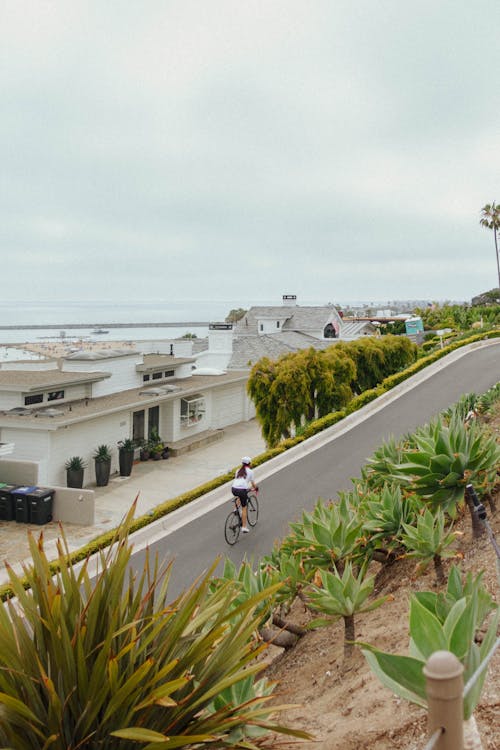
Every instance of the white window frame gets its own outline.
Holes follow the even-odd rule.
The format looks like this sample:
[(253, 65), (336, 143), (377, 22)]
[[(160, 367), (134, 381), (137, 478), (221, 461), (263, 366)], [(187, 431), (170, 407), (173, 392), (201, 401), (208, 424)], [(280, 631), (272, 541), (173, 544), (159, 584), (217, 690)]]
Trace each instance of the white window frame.
[(200, 423), (204, 418), (206, 407), (205, 400), (205, 396), (200, 394), (196, 394), (191, 396), (187, 396), (180, 399), (180, 417), (181, 427), (191, 427)]

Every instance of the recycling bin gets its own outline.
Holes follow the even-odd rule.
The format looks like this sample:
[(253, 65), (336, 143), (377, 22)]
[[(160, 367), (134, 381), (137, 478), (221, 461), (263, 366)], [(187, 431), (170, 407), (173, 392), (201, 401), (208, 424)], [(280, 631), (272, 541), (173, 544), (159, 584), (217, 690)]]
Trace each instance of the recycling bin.
[(12, 521), (15, 515), (14, 504), (14, 499), (12, 493), (17, 487), (16, 485), (11, 485), (4, 483), (0, 483), (0, 520)]
[(39, 488), (41, 487), (35, 489), (27, 495), (29, 507), (29, 518), (31, 523), (41, 525), (48, 523), (52, 520), (54, 490), (49, 488)]
[(15, 519), (17, 523), (29, 523), (30, 519), (30, 515), (29, 494), (38, 488), (35, 486), (22, 486), (15, 489), (11, 493), (13, 500)]

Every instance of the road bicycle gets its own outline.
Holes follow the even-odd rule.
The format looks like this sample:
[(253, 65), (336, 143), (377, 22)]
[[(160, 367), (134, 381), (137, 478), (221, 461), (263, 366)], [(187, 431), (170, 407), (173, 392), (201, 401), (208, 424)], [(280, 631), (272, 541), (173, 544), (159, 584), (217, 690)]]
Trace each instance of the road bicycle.
[[(238, 541), (242, 525), (242, 510), (239, 498), (233, 496), (230, 501), (233, 502), (234, 507), (227, 517), (225, 522), (224, 531), (225, 539), (228, 544), (232, 546)], [(250, 527), (254, 527), (257, 523), (259, 512), (259, 506), (256, 491), (248, 493), (247, 512), (247, 522)]]

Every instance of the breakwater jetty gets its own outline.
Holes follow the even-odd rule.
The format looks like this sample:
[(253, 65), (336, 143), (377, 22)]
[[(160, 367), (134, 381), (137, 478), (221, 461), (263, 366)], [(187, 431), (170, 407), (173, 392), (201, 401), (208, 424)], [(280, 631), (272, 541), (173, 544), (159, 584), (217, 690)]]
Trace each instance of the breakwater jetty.
[(112, 323), (104, 322), (82, 323), (41, 324), (30, 324), (0, 325), (0, 330), (31, 330), (54, 329), (60, 330), (69, 329), (101, 329), (146, 328), (168, 328), (191, 327), (208, 327), (210, 322), (200, 321), (190, 321), (188, 322), (173, 322), (139, 323), (135, 322), (127, 323)]

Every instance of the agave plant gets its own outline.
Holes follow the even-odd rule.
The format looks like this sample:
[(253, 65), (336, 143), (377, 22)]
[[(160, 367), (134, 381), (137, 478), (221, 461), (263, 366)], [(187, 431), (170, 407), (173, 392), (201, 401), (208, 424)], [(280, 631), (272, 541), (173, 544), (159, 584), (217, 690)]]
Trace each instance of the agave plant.
[(479, 629), (489, 614), (497, 609), (497, 604), (482, 583), (484, 571), (475, 576), (469, 571), (463, 580), (458, 566), (452, 564), (448, 578), (447, 587), (444, 592), (416, 592), (412, 595), (425, 607), (437, 617), (443, 625), (455, 603), (461, 599), (475, 597), (476, 606), (475, 611), (476, 616), (475, 629)]
[(432, 509), (442, 507), (453, 519), (456, 515), (458, 503), (463, 502), (465, 485), (469, 482), (473, 482), (483, 491), (490, 489), (494, 481), (500, 458), (500, 447), (493, 438), (487, 436), (482, 428), (475, 423), (466, 428), (461, 420), (452, 419), (449, 425), (445, 426), (440, 418), (414, 433), (415, 448), (403, 451), (400, 462), (390, 467), (390, 479), (407, 485), (420, 496), (426, 498)]
[(257, 627), (260, 628), (269, 620), (276, 605), (276, 597), (282, 585), (277, 571), (269, 567), (260, 566), (254, 571), (249, 561), (243, 561), (239, 568), (227, 557), (224, 562), (222, 576), (211, 579), (210, 589), (213, 593), (229, 582), (233, 583), (235, 587), (235, 594), (230, 606), (234, 610), (238, 612), (240, 605), (264, 591), (268, 594), (255, 606), (255, 614), (261, 616)]
[(403, 448), (401, 441), (396, 442), (395, 438), (392, 435), (388, 440), (383, 442), (382, 444), (367, 461), (365, 465), (362, 469), (362, 479), (370, 488), (375, 489), (380, 488), (386, 484), (394, 466), (400, 464)]
[(479, 397), (476, 406), (478, 413), (483, 414), (487, 413), (500, 399), (500, 382), (498, 382), (487, 391)]
[(289, 524), (292, 531), (282, 542), (282, 548), (286, 553), (301, 554), (306, 569), (315, 568), (342, 568), (347, 560), (361, 561), (364, 551), (363, 546), (362, 523), (355, 509), (349, 506), (345, 496), (337, 503), (331, 503), (325, 504), (319, 500), (311, 513), (303, 512), (302, 521)]
[(207, 742), (224, 744), (233, 731), (251, 724), (269, 729), (270, 724), (252, 704), (214, 709), (216, 695), (254, 676), (262, 667), (253, 661), (259, 652), (252, 637), (261, 617), (255, 611), (269, 593), (264, 590), (233, 609), (232, 603), (239, 590), (228, 581), (215, 592), (209, 592), (210, 571), (169, 604), (168, 585), (170, 567), (162, 571), (146, 557), (144, 568), (136, 581), (129, 576), (130, 548), (126, 533), (134, 511), (133, 507), (112, 548), (100, 554), (99, 574), (92, 580), (87, 560), (79, 571), (65, 565), (68, 549), (64, 539), (59, 542), (59, 572), (54, 578), (42, 544), (30, 536), (31, 566), (24, 566), (25, 581), (9, 568), (10, 584), (16, 598), (0, 608), (0, 745), (18, 750), (66, 750), (70, 747), (136, 750), (138, 743), (151, 747), (174, 748)]
[[(452, 593), (443, 612), (437, 612), (438, 602), (431, 594), (412, 596), (410, 603), (410, 636), (409, 655), (396, 655), (380, 651), (369, 644), (362, 644), (362, 650), (372, 670), (382, 683), (400, 697), (427, 708), (426, 684), (423, 669), (429, 657), (436, 651), (451, 651), (464, 666), (464, 678), (465, 684), (488, 660), (495, 643), (496, 633), (500, 617), (500, 608), (496, 606), (485, 635), (480, 645), (475, 642), (475, 634), (487, 609), (479, 603), (480, 579), (470, 580), (464, 589), (465, 595), (457, 600)], [(473, 713), (478, 703), (487, 672), (485, 667), (463, 696), (464, 735), (472, 736), (464, 746), (470, 748), (481, 748)], [(456, 586), (455, 575), (452, 587)]]
[(275, 571), (281, 583), (281, 587), (276, 594), (276, 599), (280, 606), (281, 610), (287, 611), (297, 596), (303, 600), (304, 595), (303, 592), (315, 573), (315, 567), (310, 565), (306, 566), (300, 551), (294, 552), (280, 545), (276, 545), (271, 554), (261, 559), (261, 566), (271, 571)]
[(367, 545), (370, 550), (394, 556), (402, 548), (401, 537), (405, 525), (411, 526), (416, 522), (418, 509), (418, 499), (411, 493), (404, 493), (398, 485), (384, 484), (380, 490), (376, 491), (367, 490), (362, 496), (358, 487), (358, 494), (360, 498), (359, 511), (363, 524), (363, 529), (368, 538)]
[(322, 587), (313, 585), (308, 593), (308, 603), (311, 608), (329, 616), (329, 619), (322, 618), (312, 621), (308, 626), (312, 628), (331, 624), (332, 620), (342, 617), (344, 621), (344, 662), (348, 661), (353, 653), (355, 637), (355, 629), (354, 616), (360, 613), (374, 610), (388, 600), (386, 596), (368, 601), (374, 589), (375, 576), (366, 577), (366, 564), (355, 576), (351, 563), (347, 563), (342, 576), (336, 571), (319, 570)]
[(446, 579), (441, 561), (445, 558), (455, 557), (455, 552), (449, 549), (456, 539), (456, 533), (446, 526), (445, 514), (439, 507), (434, 514), (428, 508), (418, 517), (415, 525), (403, 524), (403, 532), (400, 539), (407, 552), (407, 556), (419, 558), (423, 567), (434, 561), (437, 583), (444, 583)]
[(468, 393), (461, 396), (457, 402), (442, 412), (442, 416), (448, 423), (456, 419), (460, 420), (463, 422), (468, 418), (469, 413), (475, 410), (478, 402), (478, 396), (474, 393)]

